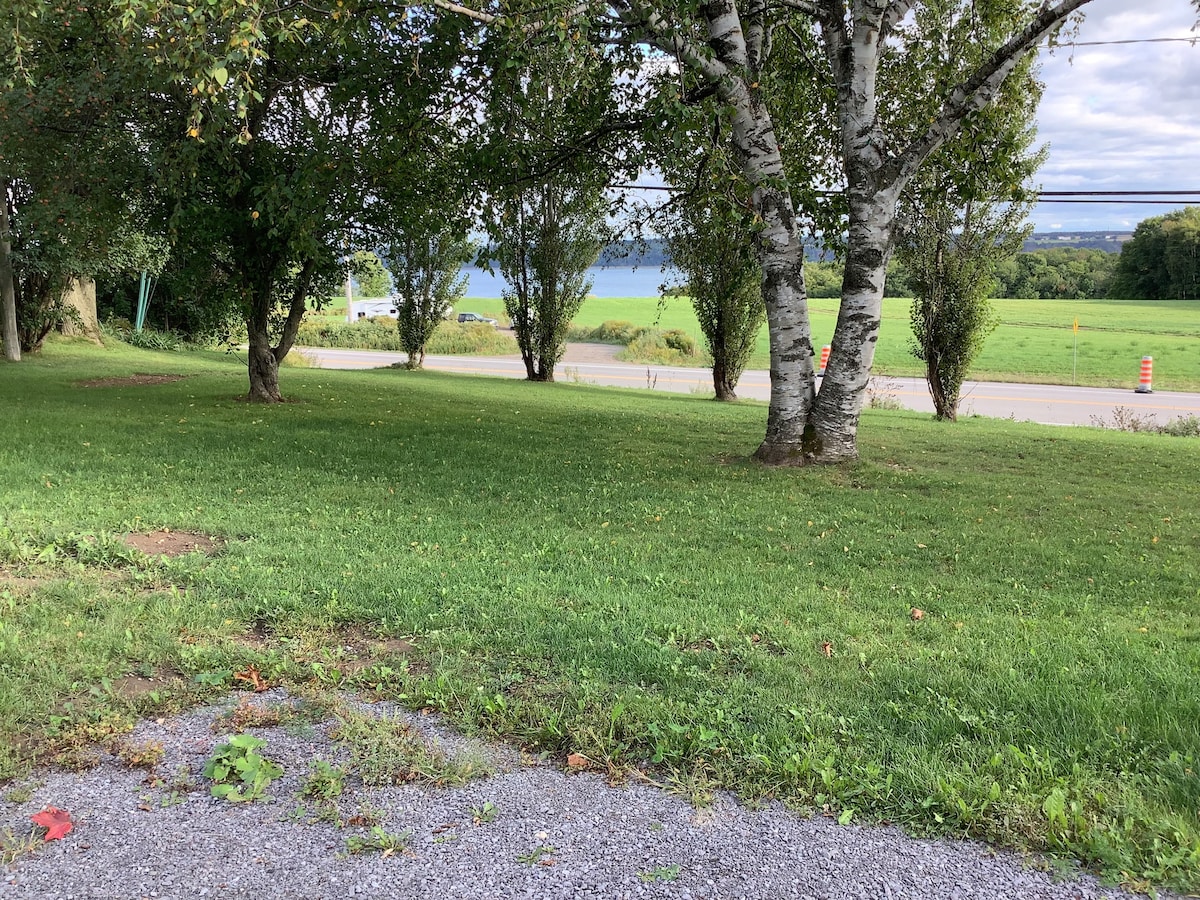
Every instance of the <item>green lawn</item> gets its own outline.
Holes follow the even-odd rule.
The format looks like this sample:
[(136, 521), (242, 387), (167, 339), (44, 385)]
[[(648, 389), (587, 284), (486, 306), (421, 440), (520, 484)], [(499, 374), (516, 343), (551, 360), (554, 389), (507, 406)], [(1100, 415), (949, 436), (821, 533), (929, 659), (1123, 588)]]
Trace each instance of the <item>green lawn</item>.
[[(1089, 386), (1136, 387), (1143, 355), (1155, 357), (1154, 386), (1163, 390), (1200, 390), (1200, 302), (994, 300), (1001, 324), (991, 335), (970, 377), (983, 380), (1059, 383), (1072, 383), (1073, 321), (1079, 320), (1076, 382)], [(662, 308), (655, 298), (589, 298), (574, 323), (593, 327), (608, 319), (687, 330), (703, 346), (702, 336), (687, 298), (670, 298)], [(910, 352), (909, 299), (887, 298), (875, 366), (876, 374), (922, 375), (922, 368)], [(810, 304), (816, 346), (830, 342), (836, 322), (837, 300), (813, 299)], [(504, 316), (501, 300), (466, 299), (458, 307), (497, 317)], [(769, 369), (768, 339), (763, 328), (749, 368)]]
[[(945, 426), (913, 412), (867, 411), (861, 430), (862, 462), (830, 470), (772, 471), (745, 462), (765, 427), (762, 404), (719, 405), (692, 397), (426, 373), (284, 370), (285, 405), (245, 405), (245, 370), (219, 354), (165, 354), (52, 343), (40, 357), (0, 368), (5, 402), (0, 454), (0, 772), (19, 775), (31, 754), (44, 758), (124, 726), (124, 715), (188, 702), (250, 661), (272, 679), (338, 684), (347, 633), (409, 637), (412, 657), (359, 671), (347, 682), (444, 712), (463, 729), (508, 737), (557, 756), (576, 751), (617, 766), (646, 765), (654, 778), (698, 798), (719, 785), (852, 819), (895, 821), (916, 832), (962, 834), (1083, 859), (1119, 881), (1200, 889), (1200, 452), (1195, 440), (971, 419)], [(219, 556), (155, 564), (122, 550), (112, 534), (163, 527), (208, 532), (228, 541)], [(190, 377), (167, 385), (79, 387), (77, 380), (134, 372), (176, 372)], [(131, 672), (167, 679), (154, 695), (128, 702), (116, 685)]]

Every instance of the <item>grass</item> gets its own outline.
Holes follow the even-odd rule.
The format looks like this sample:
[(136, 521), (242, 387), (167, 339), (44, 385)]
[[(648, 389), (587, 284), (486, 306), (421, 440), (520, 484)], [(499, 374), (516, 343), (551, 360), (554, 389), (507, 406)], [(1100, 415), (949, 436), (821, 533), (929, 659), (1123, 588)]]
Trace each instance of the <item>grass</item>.
[[(997, 300), (993, 302), (1001, 323), (988, 340), (972, 372), (973, 379), (1071, 384), (1074, 341), (1073, 322), (1079, 320), (1076, 381), (1083, 386), (1136, 387), (1143, 355), (1155, 359), (1154, 387), (1163, 390), (1200, 390), (1200, 301), (1104, 301)], [(695, 338), (699, 347), (705, 346), (689, 300), (675, 296), (662, 305), (656, 298), (589, 298), (574, 321), (577, 326), (594, 327), (607, 320), (628, 321), (635, 325), (684, 330)], [(882, 375), (922, 375), (921, 364), (910, 354), (909, 299), (886, 298), (874, 371)], [(837, 300), (813, 299), (809, 301), (815, 345), (819, 347), (830, 342), (836, 322)], [(769, 347), (765, 326), (760, 335), (748, 368), (769, 369)], [(472, 299), (463, 302), (485, 315), (504, 316), (501, 300)]]
[[(1200, 690), (1200, 458), (1191, 439), (969, 419), (949, 427), (912, 412), (867, 411), (861, 432), (862, 461), (834, 469), (779, 472), (743, 462), (763, 432), (765, 407), (561, 384), (541, 385), (431, 373), (286, 370), (282, 388), (294, 402), (268, 408), (243, 404), (245, 370), (217, 354), (181, 355), (52, 343), (43, 354), (0, 369), (7, 403), (0, 458), (0, 773), (12, 777), (65, 741), (111, 733), (132, 714), (193, 702), (251, 661), (271, 680), (320, 680), (332, 671), (307, 650), (343, 633), (407, 636), (414, 649), (408, 664), (364, 675), (375, 692), (444, 713), (464, 731), (513, 738), (531, 749), (649, 768), (650, 777), (698, 797), (720, 786), (857, 821), (890, 820), (918, 833), (956, 834), (1078, 858), (1123, 883), (1200, 889)], [(225, 537), (219, 556), (156, 563), (126, 552), (109, 535), (164, 526)], [(190, 377), (170, 384), (82, 389), (74, 381), (133, 372), (177, 372)], [(129, 673), (157, 672), (167, 685), (158, 696), (128, 699), (114, 688)]]

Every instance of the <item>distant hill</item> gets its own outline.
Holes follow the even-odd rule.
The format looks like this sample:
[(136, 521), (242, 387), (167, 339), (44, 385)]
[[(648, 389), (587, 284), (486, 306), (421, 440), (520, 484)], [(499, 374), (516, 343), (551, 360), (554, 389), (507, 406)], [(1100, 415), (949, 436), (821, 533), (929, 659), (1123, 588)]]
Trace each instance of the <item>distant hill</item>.
[(1115, 253), (1120, 252), (1122, 244), (1132, 237), (1132, 232), (1108, 231), (1064, 232), (1036, 232), (1025, 241), (1022, 250), (1026, 252), (1063, 248), (1100, 250)]
[[(608, 267), (661, 267), (669, 263), (669, 256), (664, 239), (655, 238), (642, 241), (627, 240), (613, 243), (606, 247), (596, 265)], [(805, 257), (810, 261), (833, 258), (832, 254), (823, 252), (821, 247), (814, 243), (805, 243)]]
[[(1025, 241), (1022, 250), (1026, 252), (1054, 249), (1082, 249), (1099, 250), (1112, 253), (1119, 253), (1123, 243), (1132, 237), (1132, 232), (1109, 231), (1062, 232), (1036, 232)], [(661, 267), (669, 261), (665, 241), (656, 238), (643, 241), (621, 241), (610, 245), (602, 252), (598, 265), (610, 267)], [(833, 258), (831, 254), (823, 254), (820, 245), (810, 244), (806, 246), (806, 258), (811, 261)]]

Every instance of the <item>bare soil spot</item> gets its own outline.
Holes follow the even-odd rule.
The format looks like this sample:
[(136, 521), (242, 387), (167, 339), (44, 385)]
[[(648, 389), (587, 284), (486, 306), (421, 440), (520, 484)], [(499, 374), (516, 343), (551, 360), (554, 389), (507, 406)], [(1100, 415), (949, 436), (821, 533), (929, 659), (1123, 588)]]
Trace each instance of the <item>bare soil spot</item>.
[(7, 590), (19, 595), (25, 595), (31, 593), (41, 582), (40, 578), (19, 576), (0, 569), (0, 590)]
[[(401, 638), (375, 639), (374, 641), (358, 644), (345, 644), (344, 648), (348, 655), (341, 667), (344, 673), (348, 675), (356, 673), (376, 664), (381, 660), (397, 657), (410, 657), (415, 649), (412, 643)], [(419, 667), (414, 665), (409, 668), (414, 671)]]
[(77, 381), (76, 385), (80, 387), (97, 387), (136, 386), (160, 384), (175, 382), (189, 376), (178, 374), (135, 373), (129, 376), (101, 378)]
[(198, 533), (162, 530), (146, 534), (130, 533), (122, 539), (126, 545), (150, 556), (160, 556), (175, 557), (194, 552), (200, 552), (210, 556), (222, 546), (218, 541), (206, 535)]
[(176, 673), (165, 670), (148, 677), (141, 675), (127, 675), (111, 680), (111, 691), (114, 696), (123, 700), (133, 702), (156, 692), (161, 692), (179, 683), (179, 677)]

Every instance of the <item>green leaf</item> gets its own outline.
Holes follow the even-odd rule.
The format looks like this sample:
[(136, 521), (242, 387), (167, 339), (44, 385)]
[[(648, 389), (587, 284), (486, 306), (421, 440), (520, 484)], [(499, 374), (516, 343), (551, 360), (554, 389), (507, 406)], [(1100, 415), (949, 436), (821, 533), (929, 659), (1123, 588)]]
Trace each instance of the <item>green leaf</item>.
[(228, 81), (229, 73), (225, 67), (219, 67), (214, 70), (212, 74), (219, 86), (224, 87)]

